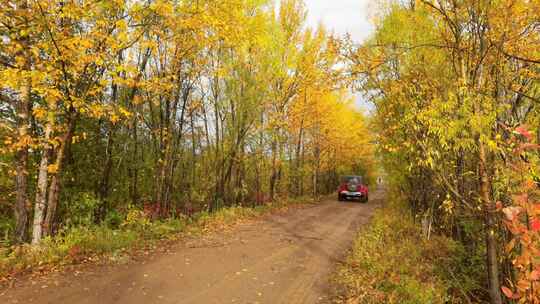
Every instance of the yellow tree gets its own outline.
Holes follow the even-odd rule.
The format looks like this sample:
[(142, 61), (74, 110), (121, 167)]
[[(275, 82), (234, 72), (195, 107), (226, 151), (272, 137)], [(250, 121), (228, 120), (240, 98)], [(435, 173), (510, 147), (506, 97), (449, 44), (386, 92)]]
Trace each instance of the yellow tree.
[[(35, 1), (21, 6), (17, 4), (2, 6), (2, 14), (5, 18), (5, 38), (10, 42), (3, 46), (2, 52), (7, 60), (2, 71), (3, 89), (25, 98), (21, 98), (18, 115), (22, 120), (26, 120), (31, 109), (35, 121), (40, 130), (34, 140), (34, 147), (41, 151), (41, 158), (37, 172), (36, 198), (34, 206), (33, 243), (39, 243), (43, 234), (50, 234), (60, 191), (60, 181), (63, 168), (63, 160), (74, 136), (76, 121), (83, 115), (93, 115), (104, 112), (99, 110), (98, 100), (103, 88), (102, 79), (108, 70), (113, 70), (118, 51), (125, 47), (126, 41), (125, 27), (121, 26), (127, 10), (124, 1), (111, 1), (96, 3), (92, 1), (74, 2), (52, 1)], [(24, 167), (24, 148), (28, 145), (27, 132), (24, 126), (28, 122), (21, 122), (17, 142), (25, 143), (19, 149), (19, 163)], [(21, 200), (26, 190), (20, 187)], [(19, 27), (21, 21), (25, 22), (26, 26)], [(26, 46), (21, 49), (21, 40)], [(13, 30), (9, 29), (11, 23)]]
[[(508, 145), (505, 139), (510, 138), (509, 129), (526, 120), (535, 103), (536, 50), (530, 48), (531, 44), (537, 43), (536, 22), (528, 10), (537, 8), (537, 2), (501, 2), (493, 3), (433, 1), (417, 1), (401, 5), (392, 5), (380, 21), (376, 35), (362, 47), (354, 51), (352, 58), (356, 63), (357, 72), (362, 75), (360, 83), (376, 104), (381, 146), (391, 170), (404, 180), (399, 184), (424, 189), (418, 198), (414, 194), (409, 197), (415, 211), (423, 213), (432, 218), (438, 213), (438, 220), (442, 222), (450, 217), (451, 229), (459, 240), (472, 236), (465, 236), (460, 222), (463, 214), (473, 214), (481, 219), (482, 229), (472, 237), (477, 240), (484, 239), (489, 295), (492, 303), (501, 303), (501, 247), (498, 243), (504, 236), (499, 229), (500, 218), (496, 210), (496, 201), (507, 201), (511, 193), (507, 190), (508, 177), (499, 173), (507, 165), (504, 147)], [(442, 214), (437, 210), (451, 210), (451, 214)]]

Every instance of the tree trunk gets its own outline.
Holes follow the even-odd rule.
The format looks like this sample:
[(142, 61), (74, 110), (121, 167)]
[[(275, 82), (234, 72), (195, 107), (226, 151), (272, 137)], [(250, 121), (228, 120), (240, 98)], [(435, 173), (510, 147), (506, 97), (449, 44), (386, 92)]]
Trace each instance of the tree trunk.
[(319, 182), (320, 161), (320, 149), (318, 145), (319, 144), (316, 144), (314, 153), (315, 161), (315, 166), (313, 176), (313, 196), (316, 197), (318, 196), (319, 192), (318, 186)]
[(107, 198), (109, 194), (110, 181), (110, 177), (112, 172), (113, 158), (112, 160), (114, 141), (114, 127), (111, 125), (108, 132), (106, 149), (105, 150), (105, 162), (100, 181), (98, 185), (97, 194), (99, 202), (97, 213), (95, 215), (95, 222), (98, 223), (104, 220), (107, 207)]
[(139, 149), (138, 134), (137, 130), (138, 126), (138, 119), (136, 114), (132, 121), (132, 127), (131, 134), (133, 142), (133, 151), (131, 157), (131, 163), (128, 168), (129, 184), (129, 194), (131, 201), (132, 205), (138, 205), (138, 177), (139, 171), (138, 164), (139, 158), (138, 160)]
[(295, 180), (294, 185), (295, 183), (295, 194), (298, 196), (302, 195), (302, 189), (301, 180), (303, 179), (303, 175), (301, 171), (301, 159), (302, 151), (303, 129), (303, 125), (304, 121), (302, 118), (300, 125), (300, 126), (297, 143), (296, 142), (295, 157), (295, 169), (296, 173)]
[[(15, 156), (16, 180), (15, 179), (16, 195), (16, 200), (14, 213), (16, 224), (14, 237), (17, 244), (26, 241), (28, 225), (28, 213), (27, 206), (28, 198), (27, 194), (28, 188), (28, 158), (29, 154), (26, 139), (29, 135), (29, 131), (31, 107), (31, 79), (27, 78), (22, 94), (22, 98), (17, 102), (17, 120), (18, 140), (26, 142), (16, 151)], [(32, 67), (30, 56), (25, 55), (24, 71), (30, 71)], [(27, 38), (22, 38), (23, 52), (27, 52), (29, 43)], [(27, 1), (23, 1), (20, 9), (27, 9), (28, 5)]]
[[(95, 223), (99, 223), (104, 220), (108, 206), (107, 202), (107, 198), (109, 194), (110, 181), (111, 171), (112, 173), (114, 139), (116, 128), (113, 123), (108, 122), (107, 138), (107, 142), (105, 150), (105, 162), (101, 177), (97, 187), (96, 192), (99, 203), (99, 205), (94, 215), (94, 219)], [(112, 94), (111, 95), (111, 104), (118, 104), (118, 85), (112, 80), (111, 85)], [(119, 64), (123, 62), (123, 54), (121, 50), (118, 55), (118, 62)], [(98, 125), (98, 136), (100, 133), (100, 125)]]
[(497, 242), (494, 229), (495, 229), (494, 220), (495, 207), (490, 198), (490, 190), (491, 186), (487, 172), (487, 158), (484, 145), (481, 141), (479, 144), (479, 164), (480, 186), (480, 195), (484, 205), (484, 212), (486, 248), (488, 277), (490, 299), (492, 304), (502, 304), (502, 300), (500, 288), (501, 287), (499, 277), (499, 267), (497, 255)]
[(28, 150), (25, 146), (17, 152), (16, 157), (16, 168), (17, 172), (16, 179), (16, 193), (15, 216), (16, 223), (15, 234), (15, 241), (18, 243), (23, 243), (26, 239), (27, 228), (28, 218), (28, 213), (26, 208), (27, 202), (28, 174), (27, 168), (28, 162)]
[[(128, 175), (130, 179), (129, 189), (129, 193), (131, 200), (132, 204), (137, 205), (139, 200), (138, 193), (138, 177), (139, 173), (138, 162), (139, 161), (138, 156), (139, 152), (138, 133), (137, 131), (139, 118), (138, 117), (138, 107), (133, 102), (138, 92), (138, 86), (135, 86), (131, 89), (128, 100), (129, 104), (134, 106), (131, 109), (135, 115), (133, 115), (132, 124), (131, 134), (134, 146), (133, 151), (131, 158), (131, 163), (128, 169)], [(139, 67), (139, 71), (135, 79), (135, 83), (137, 84), (143, 76), (145, 70), (151, 54), (151, 49), (147, 48), (144, 53)]]
[[(465, 159), (463, 150), (460, 148), (456, 162), (456, 168), (457, 190), (459, 194), (463, 197), (467, 197), (465, 193), (465, 187), (464, 166), (465, 168), (464, 159)], [(463, 241), (463, 236), (461, 226), (459, 220), (461, 216), (463, 207), (462, 204), (456, 204), (454, 220), (454, 229), (455, 233), (454, 237), (458, 240)]]
[(270, 201), (274, 201), (275, 191), (275, 187), (278, 173), (277, 170), (277, 162), (276, 158), (277, 150), (277, 144), (276, 139), (274, 139), (271, 146), (272, 154), (272, 164), (270, 180), (269, 189), (269, 197)]
[[(20, 244), (26, 240), (28, 217), (27, 205), (28, 177), (28, 146), (26, 143), (18, 149), (15, 155), (16, 179), (15, 183), (16, 187), (16, 193), (15, 216), (16, 223), (15, 234), (15, 241)], [(29, 119), (31, 96), (31, 92), (30, 79), (24, 90), (23, 97), (17, 104), (17, 112), (18, 114), (17, 119), (18, 135), (19, 141), (25, 141), (28, 136), (28, 131), (30, 122)]]
[[(303, 196), (304, 194), (304, 174), (301, 174), (299, 183), (299, 187), (300, 193), (299, 191), (299, 196)], [(302, 147), (301, 151), (300, 160), (300, 164), (301, 168), (304, 168), (305, 158), (305, 153), (306, 149)]]
[(49, 143), (52, 131), (52, 121), (46, 124), (45, 135), (40, 164), (38, 171), (38, 175), (36, 196), (35, 200), (34, 213), (32, 237), (32, 244), (39, 244), (42, 238), (43, 231), (42, 227), (45, 215), (47, 199), (48, 173), (50, 150), (50, 145)]
[(70, 146), (75, 125), (73, 117), (72, 117), (67, 131), (64, 135), (62, 139), (58, 150), (56, 154), (55, 165), (56, 169), (55, 173), (51, 176), (51, 182), (49, 188), (47, 207), (47, 211), (43, 228), (44, 228), (43, 233), (46, 236), (52, 235), (54, 221), (59, 198), (61, 183), (61, 177), (63, 169), (63, 163), (64, 157)]

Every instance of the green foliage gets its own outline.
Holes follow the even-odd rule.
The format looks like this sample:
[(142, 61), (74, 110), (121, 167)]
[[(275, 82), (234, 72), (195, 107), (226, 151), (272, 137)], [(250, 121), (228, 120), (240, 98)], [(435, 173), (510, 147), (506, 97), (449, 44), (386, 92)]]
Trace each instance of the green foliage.
[(103, 226), (94, 226), (92, 227), (79, 227), (73, 228), (63, 231), (53, 238), (49, 237), (45, 238), (40, 246), (35, 246), (25, 245), (6, 248), (0, 258), (0, 275), (3, 276), (13, 274), (24, 271), (32, 267), (72, 263), (84, 258), (118, 251), (122, 251), (137, 244), (138, 236), (135, 231), (127, 230), (113, 230)]
[(134, 207), (130, 207), (130, 208), (127, 213), (125, 219), (121, 225), (126, 228), (135, 230), (144, 231), (147, 227), (151, 225), (151, 221), (143, 211)]
[(174, 237), (174, 235), (184, 230), (187, 224), (186, 220), (182, 219), (166, 219), (168, 220), (155, 222), (150, 225), (147, 230), (144, 231), (144, 237), (149, 240), (170, 238)]
[(91, 193), (84, 192), (76, 195), (74, 199), (63, 205), (65, 206), (65, 212), (64, 216), (65, 220), (65, 224), (69, 227), (88, 226), (92, 225), (94, 221), (95, 212), (99, 205), (99, 200)]
[[(54, 258), (60, 259), (71, 251), (79, 251), (76, 253), (84, 256), (112, 252), (130, 247), (137, 239), (137, 232), (130, 230), (113, 230), (103, 226), (95, 226), (93, 227), (80, 227), (72, 228), (64, 232), (53, 238), (49, 238), (45, 241), (44, 246), (45, 250), (51, 250), (48, 255), (45, 251), (45, 256), (50, 255)], [(49, 262), (54, 262), (54, 260), (49, 260)], [(76, 259), (76, 256), (71, 257)]]
[(112, 229), (118, 229), (122, 223), (123, 221), (123, 217), (118, 211), (114, 210), (108, 212), (106, 216), (104, 221), (104, 225)]
[(11, 239), (11, 236), (13, 232), (15, 224), (15, 220), (11, 217), (8, 217), (0, 215), (0, 246), (9, 244)]

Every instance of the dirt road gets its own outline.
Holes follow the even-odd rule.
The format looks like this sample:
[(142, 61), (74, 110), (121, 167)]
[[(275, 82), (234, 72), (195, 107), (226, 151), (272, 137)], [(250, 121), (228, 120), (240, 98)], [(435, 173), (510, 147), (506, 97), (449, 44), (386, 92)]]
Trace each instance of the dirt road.
[(318, 205), (296, 210), (280, 215), (273, 215), (248, 223), (240, 225), (229, 232), (215, 233), (202, 239), (183, 242), (173, 247), (169, 253), (160, 255), (143, 263), (132, 263), (90, 271), (86, 273), (58, 275), (35, 282), (25, 282), (9, 289), (0, 290), (0, 303), (87, 303), (110, 304), (115, 303), (146, 304), (199, 303), (203, 304), (218, 303), (288, 303), (328, 303), (328, 279), (336, 262), (343, 258), (351, 244), (352, 238), (361, 225), (366, 223), (381, 199), (381, 193), (373, 193), (368, 204), (346, 202), (326, 201)]

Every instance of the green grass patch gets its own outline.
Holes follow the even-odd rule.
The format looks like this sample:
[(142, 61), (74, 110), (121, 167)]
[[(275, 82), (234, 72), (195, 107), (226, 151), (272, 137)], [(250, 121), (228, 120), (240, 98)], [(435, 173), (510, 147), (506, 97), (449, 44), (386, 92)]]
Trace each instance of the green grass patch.
[(352, 250), (345, 263), (338, 268), (334, 278), (336, 290), (336, 303), (395, 303), (408, 304), (431, 303), (473, 303), (469, 296), (478, 288), (477, 281), (471, 278), (463, 265), (466, 254), (462, 246), (458, 243), (444, 236), (432, 236), (429, 241), (423, 236), (418, 224), (414, 222), (407, 209), (395, 202), (391, 203), (377, 210), (370, 224), (361, 231), (354, 242)]

